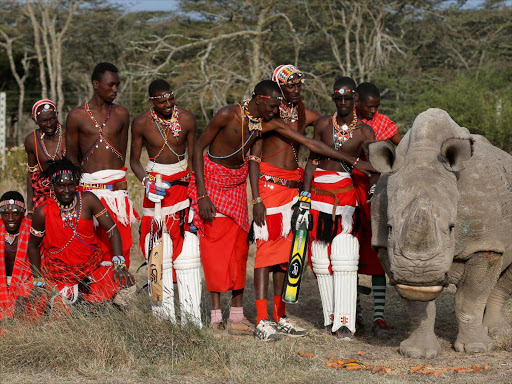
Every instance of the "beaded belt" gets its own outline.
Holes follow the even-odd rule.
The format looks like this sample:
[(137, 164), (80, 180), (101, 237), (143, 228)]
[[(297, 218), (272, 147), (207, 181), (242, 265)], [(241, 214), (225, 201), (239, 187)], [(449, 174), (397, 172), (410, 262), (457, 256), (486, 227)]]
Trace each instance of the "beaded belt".
[(87, 190), (104, 189), (115, 191), (120, 190), (127, 190), (127, 182), (125, 181), (120, 181), (113, 184), (80, 184), (80, 188), (83, 190)]
[(262, 173), (259, 173), (259, 176), (260, 180), (261, 180), (283, 186), (289, 188), (302, 188), (302, 181), (290, 180)]

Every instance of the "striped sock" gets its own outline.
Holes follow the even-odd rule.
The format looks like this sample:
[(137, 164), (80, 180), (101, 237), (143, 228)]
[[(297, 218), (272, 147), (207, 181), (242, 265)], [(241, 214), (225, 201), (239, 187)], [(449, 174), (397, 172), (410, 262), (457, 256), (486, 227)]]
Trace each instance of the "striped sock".
[(374, 321), (380, 319), (384, 320), (384, 314), (386, 291), (386, 279), (385, 274), (381, 276), (372, 276), (372, 288), (374, 300)]
[(363, 321), (362, 309), (359, 292), (357, 292), (356, 311), (356, 318), (358, 322), (362, 323)]

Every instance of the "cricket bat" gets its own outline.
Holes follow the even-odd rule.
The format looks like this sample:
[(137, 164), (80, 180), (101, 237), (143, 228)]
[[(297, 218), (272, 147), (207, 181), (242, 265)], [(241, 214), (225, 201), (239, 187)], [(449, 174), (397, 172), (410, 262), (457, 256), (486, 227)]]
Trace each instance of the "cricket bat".
[[(162, 237), (158, 235), (161, 219), (161, 202), (155, 203), (155, 208), (154, 223), (152, 223), (152, 230), (154, 225), (158, 229), (156, 234), (151, 231), (147, 236), (146, 242), (148, 243), (148, 281), (150, 289), (150, 294), (152, 299), (153, 305), (160, 304), (162, 303), (163, 295), (163, 285), (162, 281), (163, 275), (163, 244)], [(156, 184), (161, 185), (161, 175), (156, 175)]]
[(286, 275), (284, 288), (282, 297), (284, 302), (289, 303), (297, 303), (298, 301), (301, 279), (305, 265), (308, 243), (308, 230), (304, 226), (297, 230), (295, 233), (292, 244), (292, 248), (289, 260), (287, 273)]

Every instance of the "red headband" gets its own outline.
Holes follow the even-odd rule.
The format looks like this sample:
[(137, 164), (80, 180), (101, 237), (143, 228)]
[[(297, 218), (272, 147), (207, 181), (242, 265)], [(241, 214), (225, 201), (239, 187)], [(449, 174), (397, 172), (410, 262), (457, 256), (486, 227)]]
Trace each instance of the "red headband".
[(56, 106), (54, 102), (48, 99), (45, 99), (38, 101), (34, 104), (32, 109), (32, 113), (34, 120), (37, 120), (37, 114), (38, 116), (37, 109), (43, 105), (45, 106), (44, 109), (46, 110), (50, 110), (50, 106), (54, 107), (53, 108), (53, 111), (57, 111)]

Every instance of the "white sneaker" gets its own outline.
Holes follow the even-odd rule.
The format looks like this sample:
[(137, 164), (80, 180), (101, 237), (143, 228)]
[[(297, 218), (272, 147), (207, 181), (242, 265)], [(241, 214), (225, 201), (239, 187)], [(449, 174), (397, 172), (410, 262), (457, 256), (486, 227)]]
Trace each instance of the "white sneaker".
[(277, 325), (277, 330), (281, 333), (288, 335), (286, 336), (297, 337), (301, 337), (306, 335), (307, 333), (306, 329), (300, 327), (296, 324), (290, 319), (285, 316), (282, 316)]
[(262, 319), (256, 327), (255, 332), (255, 337), (265, 341), (276, 341), (280, 339), (280, 335), (278, 334), (277, 327), (276, 323), (267, 319)]

